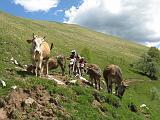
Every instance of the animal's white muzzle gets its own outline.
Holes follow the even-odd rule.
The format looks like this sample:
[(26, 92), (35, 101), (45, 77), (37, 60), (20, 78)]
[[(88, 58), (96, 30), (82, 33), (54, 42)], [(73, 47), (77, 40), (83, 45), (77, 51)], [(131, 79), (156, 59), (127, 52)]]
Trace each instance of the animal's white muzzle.
[(40, 54), (42, 52), (38, 49), (35, 49), (34, 52), (36, 54)]

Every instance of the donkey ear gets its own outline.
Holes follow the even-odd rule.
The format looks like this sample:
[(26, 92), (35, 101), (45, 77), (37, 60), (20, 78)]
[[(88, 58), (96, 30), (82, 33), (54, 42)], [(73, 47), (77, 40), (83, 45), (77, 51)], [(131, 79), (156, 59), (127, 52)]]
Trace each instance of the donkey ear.
[(33, 33), (33, 37), (34, 39), (38, 37), (39, 36), (35, 35), (35, 33)]
[(42, 39), (40, 40), (43, 42), (46, 40)]
[(33, 40), (26, 40), (29, 44), (32, 43)]

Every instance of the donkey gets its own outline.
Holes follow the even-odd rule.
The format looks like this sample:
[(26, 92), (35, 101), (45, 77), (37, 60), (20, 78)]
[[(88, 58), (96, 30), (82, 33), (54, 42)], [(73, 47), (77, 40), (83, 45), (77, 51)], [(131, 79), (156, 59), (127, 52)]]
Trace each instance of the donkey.
[(123, 81), (122, 74), (120, 67), (116, 65), (110, 64), (112, 65), (110, 65), (105, 68), (103, 72), (103, 76), (107, 85), (107, 87), (108, 93), (112, 93), (112, 84), (115, 83), (115, 92), (116, 92), (115, 94), (120, 98), (122, 97), (124, 93), (126, 88), (128, 85)]
[[(95, 89), (101, 90), (100, 89), (100, 80), (101, 74), (101, 70), (98, 66), (94, 64), (89, 64), (91, 65), (88, 65), (87, 69), (87, 73), (89, 76), (91, 80), (91, 85), (94, 86), (93, 83), (95, 84)], [(98, 88), (97, 89), (97, 87), (98, 87)]]

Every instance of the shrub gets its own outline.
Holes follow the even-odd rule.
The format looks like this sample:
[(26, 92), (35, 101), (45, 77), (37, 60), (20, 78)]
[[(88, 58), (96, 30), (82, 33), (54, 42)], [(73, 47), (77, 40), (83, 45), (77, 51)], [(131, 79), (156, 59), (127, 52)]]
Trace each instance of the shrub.
[(151, 58), (155, 59), (156, 62), (160, 63), (160, 50), (159, 52), (158, 48), (155, 47), (151, 47), (148, 51), (147, 53)]
[(151, 47), (146, 54), (142, 55), (138, 61), (131, 65), (133, 66), (130, 67), (134, 68), (134, 70), (138, 71), (138, 72), (143, 74), (144, 75), (148, 76), (150, 78), (155, 80), (158, 79), (159, 69), (159, 65), (160, 61), (159, 58), (160, 60), (159, 50), (157, 48)]

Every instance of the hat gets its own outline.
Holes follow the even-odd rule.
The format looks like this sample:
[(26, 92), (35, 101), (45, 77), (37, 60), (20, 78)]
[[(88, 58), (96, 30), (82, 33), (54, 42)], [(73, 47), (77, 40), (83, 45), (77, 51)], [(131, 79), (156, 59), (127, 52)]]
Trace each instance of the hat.
[(75, 53), (76, 53), (76, 50), (73, 50), (70, 52)]

